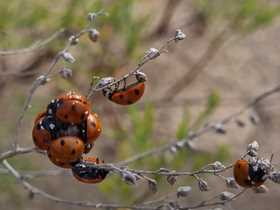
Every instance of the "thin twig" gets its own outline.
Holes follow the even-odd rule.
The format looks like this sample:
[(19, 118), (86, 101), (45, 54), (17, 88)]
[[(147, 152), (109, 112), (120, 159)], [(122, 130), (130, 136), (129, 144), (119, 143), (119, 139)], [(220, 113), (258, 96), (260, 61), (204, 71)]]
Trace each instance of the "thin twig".
[(245, 112), (249, 109), (253, 108), (255, 106), (260, 102), (270, 96), (280, 91), (280, 85), (276, 85), (275, 87), (268, 90), (254, 98), (251, 102), (246, 105), (240, 110), (234, 113), (215, 123), (209, 124), (206, 126), (201, 128), (195, 132), (190, 132), (190, 133), (187, 137), (180, 140), (181, 141), (174, 140), (169, 143), (144, 152), (140, 154), (131, 157), (125, 160), (118, 163), (120, 165), (127, 165), (133, 162), (143, 159), (147, 157), (156, 155), (168, 151), (173, 147), (178, 148), (182, 148), (180, 147), (185, 146), (189, 148), (192, 148), (190, 142), (207, 133), (211, 131), (216, 131), (217, 127), (217, 125), (221, 125), (223, 126), (227, 124), (231, 121), (239, 116)]
[(61, 29), (59, 30), (53, 34), (48, 38), (47, 39), (42, 41), (38, 41), (33, 44), (29, 47), (21, 49), (10, 50), (4, 51), (0, 51), (0, 56), (5, 56), (18, 54), (29, 53), (33, 52), (37, 50), (41, 49), (47, 45), (58, 37), (65, 32), (65, 29)]
[(96, 208), (112, 208), (117, 209), (122, 208), (135, 209), (150, 210), (154, 210), (155, 208), (154, 207), (144, 206), (131, 206), (127, 205), (111, 204), (98, 203), (94, 203), (90, 201), (76, 201), (68, 200), (54, 196), (32, 185), (28, 182), (22, 178), (21, 174), (6, 160), (5, 159), (2, 163), (17, 180), (23, 185), (25, 189), (35, 196), (37, 195), (45, 198), (49, 200), (53, 201), (57, 203), (61, 203), (73, 206), (87, 207)]

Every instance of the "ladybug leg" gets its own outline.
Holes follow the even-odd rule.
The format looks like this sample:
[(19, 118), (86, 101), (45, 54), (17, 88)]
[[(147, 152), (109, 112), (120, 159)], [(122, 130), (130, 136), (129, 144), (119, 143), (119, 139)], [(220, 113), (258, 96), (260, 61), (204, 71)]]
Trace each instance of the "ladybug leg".
[(116, 82), (118, 83), (114, 84), (114, 90), (111, 91), (114, 92), (118, 90), (120, 85), (120, 82)]

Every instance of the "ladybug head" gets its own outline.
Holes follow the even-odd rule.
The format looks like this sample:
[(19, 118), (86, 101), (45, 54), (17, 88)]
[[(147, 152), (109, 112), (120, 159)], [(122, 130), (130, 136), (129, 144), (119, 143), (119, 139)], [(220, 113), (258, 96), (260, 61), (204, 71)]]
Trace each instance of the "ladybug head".
[(55, 114), (58, 107), (63, 103), (62, 100), (58, 99), (54, 99), (48, 104), (47, 109), (47, 114), (49, 115), (53, 115)]
[(137, 71), (135, 74), (136, 78), (138, 82), (143, 82), (147, 81), (147, 77), (146, 74), (140, 71)]
[(100, 79), (98, 83), (96, 84), (95, 88), (98, 88), (96, 89), (102, 88), (116, 81), (115, 80), (113, 77), (103, 77), (105, 78)]
[(249, 176), (251, 180), (252, 181), (256, 183), (265, 181), (267, 179), (267, 175), (268, 175), (271, 169), (271, 164), (268, 160), (264, 159), (253, 159), (249, 161)]

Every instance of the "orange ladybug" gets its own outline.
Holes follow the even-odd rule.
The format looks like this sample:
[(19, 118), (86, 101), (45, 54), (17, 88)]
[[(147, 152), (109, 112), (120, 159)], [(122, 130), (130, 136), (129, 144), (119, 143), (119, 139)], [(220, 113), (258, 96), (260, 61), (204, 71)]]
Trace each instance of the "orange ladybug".
[(64, 136), (66, 137), (61, 137), (51, 142), (50, 146), (48, 150), (48, 156), (53, 158), (53, 160), (55, 159), (64, 162), (74, 162), (80, 159), (83, 153), (84, 153), (85, 147), (84, 142), (80, 139), (76, 137), (70, 136)]
[(102, 130), (101, 122), (97, 114), (95, 113), (91, 113), (87, 116), (86, 125), (86, 135), (87, 143), (92, 144), (99, 136)]
[(266, 174), (264, 170), (257, 164), (253, 166), (253, 165), (248, 162), (247, 160), (243, 159), (239, 160), (238, 159), (234, 165), (234, 177), (237, 183), (241, 186), (247, 188), (253, 187), (257, 187), (261, 185), (265, 182), (266, 178), (265, 176)]
[(36, 124), (38, 120), (39, 120), (46, 115), (46, 112), (39, 112), (41, 113), (37, 114), (36, 118), (35, 116), (34, 124)]
[[(110, 100), (118, 104), (123, 105), (129, 105), (137, 102), (143, 96), (145, 89), (145, 82), (147, 79), (146, 75), (142, 72), (139, 71), (135, 73), (136, 80), (137, 81), (129, 85), (126, 85), (126, 78), (121, 81), (115, 85), (103, 89), (103, 95), (109, 99)], [(102, 84), (109, 85), (104, 82), (101, 81), (99, 85), (102, 88)], [(119, 88), (119, 86), (122, 81), (124, 83), (122, 88)], [(105, 78), (106, 80), (110, 81), (109, 79)]]
[(81, 182), (86, 183), (91, 183), (93, 184), (102, 182), (106, 177), (108, 173), (108, 170), (100, 168), (95, 167), (96, 164), (104, 163), (104, 161), (103, 161), (98, 158), (94, 156), (89, 156), (91, 157), (85, 157), (79, 162), (72, 167), (72, 173), (75, 178)]
[(46, 116), (45, 113), (39, 113), (36, 118), (34, 124), (32, 132), (32, 135), (34, 143), (39, 149), (43, 150), (47, 150), (53, 138), (56, 138), (58, 133), (58, 127), (56, 120), (51, 116)]
[(72, 123), (77, 124), (84, 120), (85, 120), (87, 115), (90, 110), (90, 105), (85, 97), (76, 93), (72, 91), (60, 96), (57, 98), (51, 101), (52, 102), (48, 105), (47, 112), (50, 115), (54, 115), (60, 120), (65, 123)]
[(49, 160), (54, 164), (57, 166), (64, 168), (72, 168), (72, 166), (78, 162), (79, 162), (79, 160), (72, 162), (67, 161), (63, 161), (53, 156), (49, 153), (48, 154)]

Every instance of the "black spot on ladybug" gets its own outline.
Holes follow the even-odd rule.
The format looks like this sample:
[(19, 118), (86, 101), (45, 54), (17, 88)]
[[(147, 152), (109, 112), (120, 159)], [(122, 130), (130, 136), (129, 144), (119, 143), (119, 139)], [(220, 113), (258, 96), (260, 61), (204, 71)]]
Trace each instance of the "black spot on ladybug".
[(130, 101), (127, 101), (128, 104), (132, 104), (134, 102)]
[(96, 127), (96, 124), (93, 122), (91, 122), (91, 126)]
[(140, 95), (140, 91), (137, 89), (134, 90), (135, 95)]
[(67, 114), (63, 116), (65, 117), (63, 118), (68, 119), (68, 115)]
[(71, 152), (72, 155), (75, 155), (76, 152), (74, 148)]
[(65, 141), (62, 139), (60, 142), (61, 146), (64, 146), (65, 145)]
[(122, 99), (124, 97), (121, 93), (121, 95), (119, 95), (119, 98)]
[(86, 101), (83, 101), (83, 104), (86, 105), (87, 104)]

